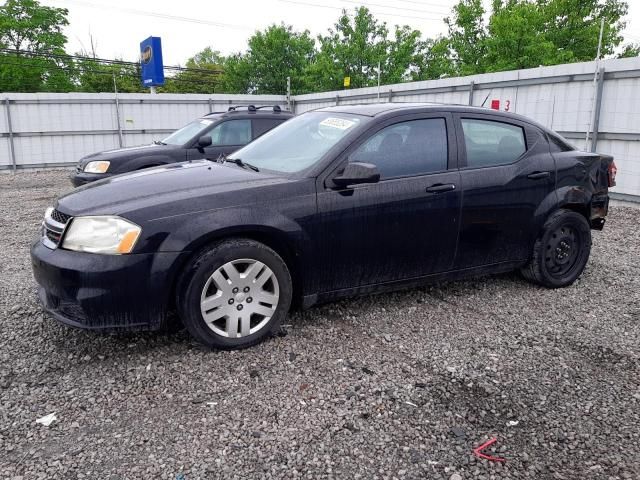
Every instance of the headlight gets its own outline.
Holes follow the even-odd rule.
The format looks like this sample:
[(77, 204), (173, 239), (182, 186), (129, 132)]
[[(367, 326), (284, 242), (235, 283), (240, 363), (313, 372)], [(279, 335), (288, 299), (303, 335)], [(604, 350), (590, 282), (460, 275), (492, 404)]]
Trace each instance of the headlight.
[(106, 173), (110, 165), (110, 161), (90, 161), (84, 168), (84, 172), (89, 173)]
[(114, 216), (83, 216), (74, 218), (65, 233), (62, 248), (78, 251), (106, 254), (126, 254), (131, 252), (141, 232), (141, 228), (125, 219)]

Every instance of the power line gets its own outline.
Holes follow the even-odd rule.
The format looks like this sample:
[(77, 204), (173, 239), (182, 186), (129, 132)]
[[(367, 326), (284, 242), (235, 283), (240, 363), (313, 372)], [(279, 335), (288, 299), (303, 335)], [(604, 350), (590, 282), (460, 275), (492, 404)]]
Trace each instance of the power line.
[[(344, 10), (342, 7), (326, 5), (314, 3), (310, 3), (293, 0), (279, 0), (277, 1), (301, 6), (322, 8), (336, 10)], [(443, 17), (431, 17), (431, 18), (412, 15), (404, 15), (389, 13), (371, 11), (372, 14), (382, 16), (386, 16), (423, 20), (441, 20)], [(354, 3), (360, 3), (359, 1)]]
[[(47, 66), (26, 64), (21, 62), (9, 62), (3, 61), (2, 65), (9, 65), (18, 66), (22, 68), (27, 68), (43, 70), (43, 71), (52, 70), (63, 71), (69, 73), (105, 75), (111, 77), (115, 75), (117, 78), (133, 80), (139, 82), (141, 77), (133, 73), (127, 73), (112, 71), (106, 71), (87, 69), (79, 69), (75, 67), (67, 67), (56, 65), (49, 65)], [(201, 86), (203, 85), (202, 81), (187, 79), (177, 77), (168, 77), (166, 81), (187, 84), (191, 84)]]
[(97, 4), (80, 0), (57, 0), (65, 3), (69, 3), (91, 8), (95, 8), (104, 9), (112, 11), (114, 10), (135, 15), (147, 16), (178, 21), (227, 28), (246, 30), (255, 30), (254, 27), (217, 22), (195, 18), (178, 16), (140, 10), (109, 5)]
[(432, 10), (417, 9), (400, 6), (385, 5), (377, 3), (366, 3), (362, 1), (352, 0), (340, 0), (341, 2), (355, 4), (367, 7), (367, 6), (378, 7), (403, 11), (410, 12), (414, 12), (430, 14), (438, 15), (439, 14), (447, 14), (444, 12), (435, 12)]
[[(12, 54), (35, 57), (43, 57), (49, 59), (55, 59), (81, 61), (92, 61), (107, 65), (140, 67), (140, 63), (121, 60), (115, 60), (96, 57), (91, 57), (45, 52), (34, 52), (26, 50), (20, 50), (0, 48), (0, 53)], [(171, 66), (163, 66), (163, 69), (171, 71), (182, 72), (188, 72), (208, 74), (220, 74), (224, 72), (222, 70), (218, 70), (187, 67)]]

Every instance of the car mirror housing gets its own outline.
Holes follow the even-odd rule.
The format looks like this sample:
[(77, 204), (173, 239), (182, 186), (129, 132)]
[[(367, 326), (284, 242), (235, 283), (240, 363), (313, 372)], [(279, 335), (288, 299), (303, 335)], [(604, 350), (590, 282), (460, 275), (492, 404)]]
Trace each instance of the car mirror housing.
[(207, 147), (212, 145), (212, 140), (211, 136), (208, 135), (199, 137), (197, 142), (197, 146), (201, 148)]
[(373, 183), (377, 183), (380, 179), (380, 174), (376, 166), (372, 164), (360, 162), (353, 162), (348, 164), (340, 175), (333, 178), (334, 185), (341, 188), (356, 184)]

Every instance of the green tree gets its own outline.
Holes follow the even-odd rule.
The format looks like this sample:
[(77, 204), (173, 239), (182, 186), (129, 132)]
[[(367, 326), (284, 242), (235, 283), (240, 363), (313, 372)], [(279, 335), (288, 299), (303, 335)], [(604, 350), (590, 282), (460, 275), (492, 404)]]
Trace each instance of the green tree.
[(73, 88), (72, 80), (73, 66), (72, 62), (64, 57), (64, 47), (67, 40), (61, 29), (68, 24), (66, 9), (42, 6), (35, 0), (7, 0), (0, 10), (0, 90), (26, 92), (49, 91), (67, 91)]
[(626, 44), (623, 48), (622, 52), (618, 55), (618, 58), (628, 58), (640, 56), (640, 43), (636, 43), (634, 44)]
[(449, 44), (449, 39), (445, 37), (437, 37), (439, 38), (427, 40), (425, 49), (424, 64), (419, 79), (436, 79), (454, 76), (456, 71), (453, 61), (451, 51)]
[(305, 83), (304, 72), (315, 55), (315, 44), (308, 31), (300, 32), (295, 32), (291, 26), (281, 25), (272, 25), (262, 32), (256, 32), (248, 41), (248, 51), (244, 54), (236, 54), (228, 58), (225, 64), (225, 74), (223, 84), (224, 90), (228, 92), (264, 94), (282, 94), (286, 92), (287, 77), (291, 77), (291, 87), (293, 93), (299, 93), (305, 90)]
[(617, 47), (623, 40), (621, 33), (625, 26), (623, 19), (628, 10), (627, 2), (620, 0), (538, 0), (538, 5), (544, 18), (543, 32), (546, 38), (553, 43), (556, 48), (564, 53), (557, 59), (558, 63), (586, 61), (592, 60), (596, 57), (600, 26), (600, 19), (605, 18), (602, 53), (603, 56), (612, 55)]
[(411, 29), (409, 26), (396, 26), (393, 41), (388, 43), (388, 49), (386, 57), (386, 62), (382, 63), (382, 70), (381, 81), (388, 84), (417, 80), (421, 79), (426, 66), (425, 62), (429, 43), (421, 39), (421, 31)]
[(140, 80), (140, 70), (138, 65), (128, 62), (116, 63), (122, 60), (116, 60), (111, 64), (104, 63), (93, 57), (85, 56), (76, 60), (75, 65), (75, 75), (78, 91), (91, 93), (108, 92), (114, 92), (114, 81), (119, 93), (134, 93), (147, 91), (142, 86)]
[(484, 21), (485, 10), (481, 0), (461, 0), (452, 8), (452, 15), (444, 20), (448, 27), (448, 45), (450, 50), (456, 75), (471, 75), (485, 72), (485, 60), (487, 32)]
[(170, 93), (200, 93), (205, 94), (222, 92), (223, 86), (223, 81), (224, 67), (226, 60), (219, 51), (214, 50), (210, 47), (207, 47), (187, 60), (185, 67), (193, 70), (182, 71), (167, 79), (166, 84), (160, 91)]
[[(319, 36), (320, 48), (317, 61), (308, 71), (310, 82), (314, 89), (321, 90), (331, 90), (343, 88), (343, 77), (350, 77), (350, 88), (356, 88), (369, 86), (377, 84), (377, 71), (378, 63), (386, 64), (389, 41), (387, 40), (388, 30), (384, 22), (378, 22), (367, 8), (360, 7), (355, 10), (355, 14), (352, 21), (345, 10), (338, 21), (326, 36)], [(397, 76), (398, 67), (390, 63), (389, 67)]]
[(485, 40), (486, 54), (485, 64), (486, 70), (492, 72), (528, 68), (559, 63), (559, 51), (553, 43), (545, 37), (545, 17), (539, 5), (521, 0), (508, 0), (504, 5), (499, 1), (494, 2), (494, 9), (489, 22), (488, 34)]

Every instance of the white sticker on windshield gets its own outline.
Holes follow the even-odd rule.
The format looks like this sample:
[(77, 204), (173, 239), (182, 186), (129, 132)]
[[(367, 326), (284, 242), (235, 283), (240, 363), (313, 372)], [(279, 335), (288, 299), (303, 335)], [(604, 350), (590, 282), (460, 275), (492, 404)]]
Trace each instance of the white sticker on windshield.
[(203, 125), (209, 125), (213, 123), (213, 121), (209, 120), (207, 120), (203, 119), (202, 121), (201, 119), (199, 123)]
[(334, 117), (329, 117), (322, 121), (319, 125), (335, 128), (342, 130), (345, 130), (353, 126), (355, 122), (350, 120)]

